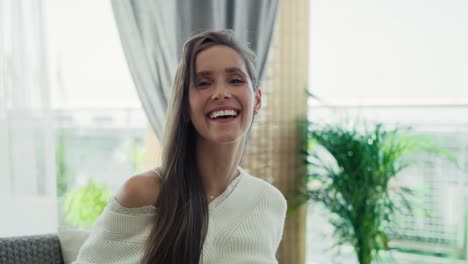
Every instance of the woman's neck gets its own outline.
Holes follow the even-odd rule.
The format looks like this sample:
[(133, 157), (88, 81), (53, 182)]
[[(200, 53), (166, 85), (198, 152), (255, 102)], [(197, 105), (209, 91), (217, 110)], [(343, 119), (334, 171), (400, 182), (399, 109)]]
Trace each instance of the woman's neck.
[(196, 147), (197, 163), (200, 175), (202, 179), (206, 193), (210, 196), (211, 195), (217, 196), (225, 191), (231, 181), (239, 175), (238, 167), (239, 165), (244, 146), (244, 140), (240, 140), (231, 144), (216, 144), (199, 139)]

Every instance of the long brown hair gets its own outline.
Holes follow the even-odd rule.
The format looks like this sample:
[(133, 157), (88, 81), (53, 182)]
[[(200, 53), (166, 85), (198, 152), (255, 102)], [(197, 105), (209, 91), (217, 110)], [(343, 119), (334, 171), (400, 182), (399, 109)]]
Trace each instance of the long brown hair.
[(253, 85), (253, 90), (258, 90), (255, 68), (255, 54), (245, 45), (236, 39), (231, 30), (205, 32), (195, 35), (185, 43), (182, 54), (181, 61), (178, 67), (173, 85), (172, 96), (168, 111), (163, 146), (163, 155), (161, 173), (163, 178), (159, 196), (159, 208), (149, 237), (146, 243), (145, 252), (142, 263), (185, 264), (199, 264), (201, 259), (203, 246), (207, 234), (209, 218), (208, 203), (205, 191), (202, 184), (202, 180), (198, 172), (195, 148), (196, 131), (188, 117), (189, 109), (188, 96), (190, 85), (194, 83), (195, 70), (195, 60), (198, 53), (206, 48), (216, 45), (225, 45), (237, 51), (244, 61)]

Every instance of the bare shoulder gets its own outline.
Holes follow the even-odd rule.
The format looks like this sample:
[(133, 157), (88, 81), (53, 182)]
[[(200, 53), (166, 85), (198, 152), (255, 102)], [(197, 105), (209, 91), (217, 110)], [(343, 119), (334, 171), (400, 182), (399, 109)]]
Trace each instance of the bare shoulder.
[(147, 171), (131, 177), (125, 182), (118, 192), (116, 196), (116, 200), (124, 207), (131, 208), (136, 208), (145, 206), (149, 205), (156, 206), (158, 205), (158, 201), (160, 190), (161, 183), (161, 179), (159, 175), (152, 170)]

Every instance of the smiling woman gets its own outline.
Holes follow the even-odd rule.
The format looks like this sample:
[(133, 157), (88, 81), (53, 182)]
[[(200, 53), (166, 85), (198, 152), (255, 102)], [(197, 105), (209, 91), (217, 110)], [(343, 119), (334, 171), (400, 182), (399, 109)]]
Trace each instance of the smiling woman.
[(173, 86), (172, 100), (169, 107), (165, 133), (163, 161), (160, 167), (133, 177), (127, 181), (96, 223), (94, 230), (81, 249), (76, 263), (187, 263), (249, 263), (278, 263), (275, 254), (281, 240), (286, 213), (287, 203), (281, 192), (268, 182), (250, 175), (238, 165), (243, 154), (246, 136), (261, 105), (261, 92), (257, 84), (254, 66), (254, 53), (235, 38), (230, 30), (199, 33), (186, 42)]
[(221, 45), (213, 45), (201, 51), (196, 58), (195, 77), (195, 81), (189, 90), (190, 119), (198, 133), (200, 145), (207, 142), (230, 143), (237, 140), (246, 134), (252, 123), (254, 113), (260, 108), (261, 102), (261, 93), (260, 89), (253, 85), (244, 61), (237, 51), (227, 46)]

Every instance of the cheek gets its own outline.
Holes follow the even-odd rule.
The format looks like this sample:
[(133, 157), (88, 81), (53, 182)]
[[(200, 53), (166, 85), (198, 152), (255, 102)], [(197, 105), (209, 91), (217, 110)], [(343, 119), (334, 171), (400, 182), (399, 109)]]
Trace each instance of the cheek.
[(249, 92), (244, 95), (244, 102), (246, 102), (246, 106), (249, 111), (253, 111), (253, 110), (255, 103), (255, 96), (253, 92)]
[(200, 94), (195, 94), (195, 93), (189, 97), (188, 104), (189, 109), (188, 110), (190, 119), (195, 120), (200, 120), (204, 118), (205, 103), (206, 101), (204, 96)]
[(189, 93), (189, 98), (188, 102), (189, 112), (191, 114), (195, 112), (196, 112), (199, 107), (199, 99), (198, 101), (197, 96), (192, 93)]

